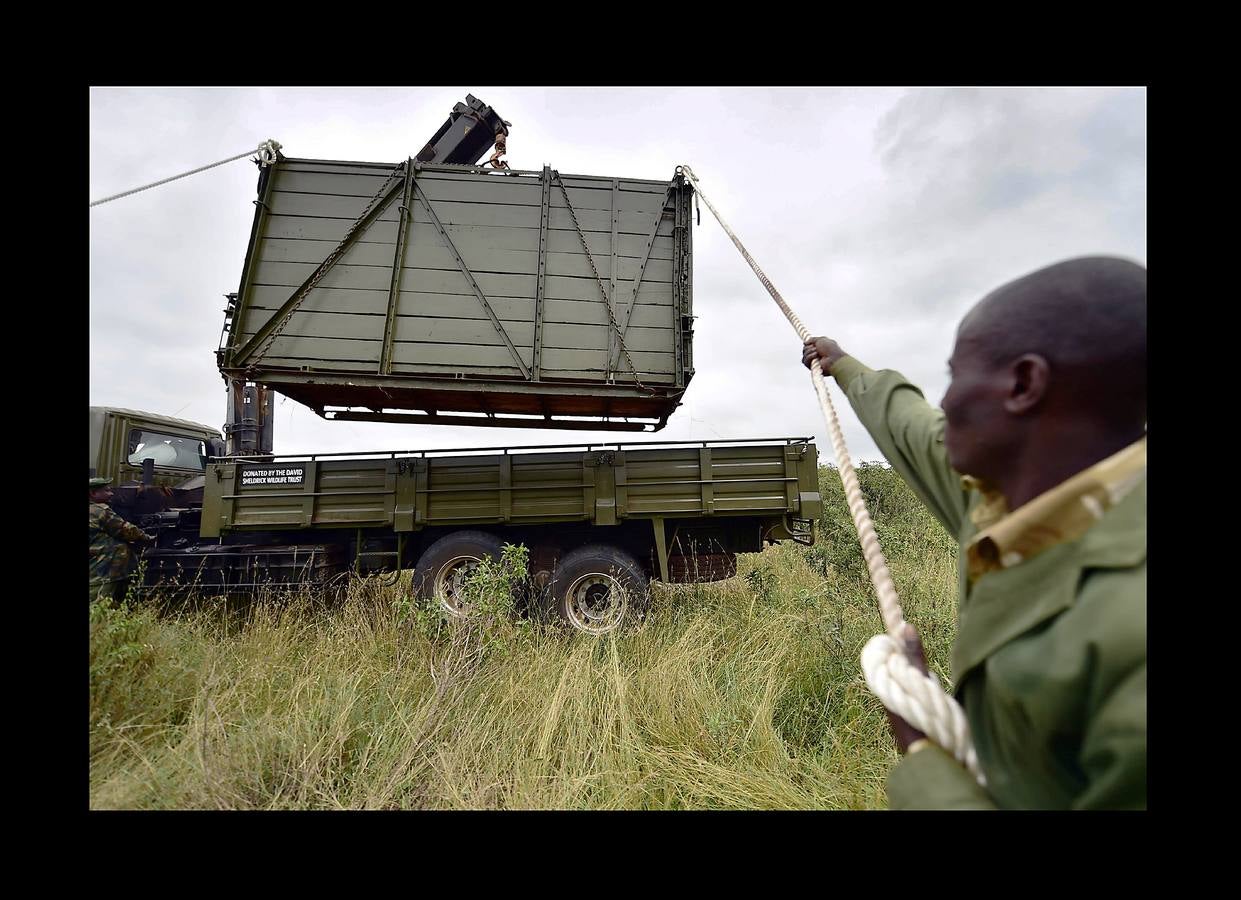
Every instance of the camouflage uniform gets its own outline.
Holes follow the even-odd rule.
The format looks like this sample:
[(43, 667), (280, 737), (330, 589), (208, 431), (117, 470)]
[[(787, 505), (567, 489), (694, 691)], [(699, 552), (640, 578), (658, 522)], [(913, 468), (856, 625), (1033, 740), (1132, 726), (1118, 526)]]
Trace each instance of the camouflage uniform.
[(89, 546), (90, 596), (92, 603), (104, 589), (115, 593), (124, 586), (136, 562), (136, 555), (130, 546), (130, 542), (147, 541), (151, 537), (145, 532), (121, 517), (104, 504), (91, 502), (89, 514)]

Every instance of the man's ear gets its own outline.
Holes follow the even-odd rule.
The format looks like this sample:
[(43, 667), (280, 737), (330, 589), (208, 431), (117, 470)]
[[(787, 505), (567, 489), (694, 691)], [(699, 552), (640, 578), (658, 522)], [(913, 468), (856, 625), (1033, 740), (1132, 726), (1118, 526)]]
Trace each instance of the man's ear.
[(1010, 369), (1011, 381), (1008, 395), (1005, 400), (1005, 410), (1019, 416), (1035, 409), (1046, 395), (1050, 377), (1050, 365), (1043, 356), (1036, 354), (1024, 354), (1013, 362)]

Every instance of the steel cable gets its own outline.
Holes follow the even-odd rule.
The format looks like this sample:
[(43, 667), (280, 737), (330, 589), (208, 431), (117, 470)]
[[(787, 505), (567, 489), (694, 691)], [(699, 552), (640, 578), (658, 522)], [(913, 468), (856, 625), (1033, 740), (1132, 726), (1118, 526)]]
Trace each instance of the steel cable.
[(262, 143), (258, 147), (216, 162), (136, 188), (90, 202), (89, 206), (93, 207), (99, 205), (156, 187), (248, 156), (253, 153), (257, 153), (261, 162), (265, 165), (269, 165), (275, 161), (277, 152), (281, 146), (278, 142), (270, 139)]

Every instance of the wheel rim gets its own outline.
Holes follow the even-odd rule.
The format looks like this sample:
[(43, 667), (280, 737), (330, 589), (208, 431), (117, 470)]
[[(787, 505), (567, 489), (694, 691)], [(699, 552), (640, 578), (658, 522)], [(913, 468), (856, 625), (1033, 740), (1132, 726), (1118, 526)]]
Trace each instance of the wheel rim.
[(604, 634), (617, 628), (623, 620), (629, 604), (628, 590), (616, 579), (603, 573), (591, 573), (580, 577), (573, 582), (566, 593), (565, 610), (569, 622), (578, 630), (593, 634)]
[(479, 557), (465, 555), (452, 558), (440, 568), (436, 575), (434, 585), (434, 595), (441, 608), (454, 617), (465, 618), (473, 614), (473, 607), (464, 601), (464, 581), (482, 563)]

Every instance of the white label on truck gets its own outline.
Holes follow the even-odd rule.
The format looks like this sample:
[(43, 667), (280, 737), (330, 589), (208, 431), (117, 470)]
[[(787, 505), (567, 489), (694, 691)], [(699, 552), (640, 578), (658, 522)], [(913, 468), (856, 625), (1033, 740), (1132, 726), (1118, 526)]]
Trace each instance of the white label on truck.
[(305, 477), (305, 466), (272, 466), (252, 467), (244, 469), (241, 474), (241, 487), (271, 485), (299, 485), (304, 483)]

